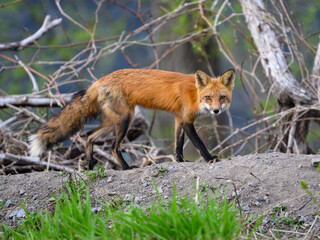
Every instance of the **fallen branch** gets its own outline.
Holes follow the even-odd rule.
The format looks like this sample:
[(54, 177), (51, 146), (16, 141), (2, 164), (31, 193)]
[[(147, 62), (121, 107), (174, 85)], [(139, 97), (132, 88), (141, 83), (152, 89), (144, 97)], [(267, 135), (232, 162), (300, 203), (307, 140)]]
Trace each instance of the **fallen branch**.
[[(12, 106), (24, 107), (28, 106), (33, 107), (56, 107), (61, 106), (61, 104), (59, 100), (60, 96), (56, 95), (50, 96), (52, 97), (47, 96), (37, 95), (11, 95), (7, 96), (4, 96), (0, 97), (0, 108), (8, 107), (7, 106), (7, 104), (14, 105)], [(61, 94), (61, 95), (65, 101), (66, 102), (70, 102), (74, 93), (69, 93), (71, 94)]]
[(30, 36), (18, 42), (7, 43), (5, 44), (0, 44), (0, 51), (9, 50), (14, 50), (16, 51), (21, 50), (26, 47), (32, 44), (37, 40), (45, 33), (52, 28), (53, 28), (61, 23), (62, 19), (60, 18), (50, 21), (50, 17), (48, 14), (45, 18), (43, 23), (41, 27), (37, 32)]
[(23, 165), (28, 164), (32, 164), (47, 167), (47, 166), (51, 169), (60, 171), (64, 171), (72, 173), (76, 171), (77, 170), (67, 167), (52, 163), (44, 162), (39, 161), (40, 158), (39, 157), (35, 157), (21, 156), (8, 153), (1, 153), (0, 156), (0, 163), (4, 162), (4, 160), (8, 160), (13, 161), (16, 163)]

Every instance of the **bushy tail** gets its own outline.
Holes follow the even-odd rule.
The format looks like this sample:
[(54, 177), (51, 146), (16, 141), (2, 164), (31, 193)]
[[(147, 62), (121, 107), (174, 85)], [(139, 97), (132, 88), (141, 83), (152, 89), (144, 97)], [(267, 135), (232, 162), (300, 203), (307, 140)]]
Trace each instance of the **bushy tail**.
[(99, 111), (99, 107), (96, 100), (97, 99), (93, 94), (88, 93), (89, 88), (88, 90), (82, 90), (75, 94), (71, 102), (57, 115), (52, 118), (43, 126), (39, 129), (35, 135), (30, 136), (29, 140), (30, 142), (30, 156), (39, 156), (45, 151), (50, 148), (56, 143), (64, 140), (75, 133), (82, 128), (86, 119), (93, 117)]

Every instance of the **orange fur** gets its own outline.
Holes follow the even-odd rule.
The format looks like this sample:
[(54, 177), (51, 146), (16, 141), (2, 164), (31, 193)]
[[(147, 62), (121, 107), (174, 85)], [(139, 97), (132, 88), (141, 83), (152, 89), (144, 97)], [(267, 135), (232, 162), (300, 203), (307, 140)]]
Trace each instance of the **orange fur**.
[[(185, 74), (160, 70), (144, 69), (124, 69), (113, 72), (103, 77), (94, 83), (86, 91), (83, 96), (77, 95), (72, 102), (63, 109), (59, 115), (53, 118), (32, 137), (31, 148), (31, 154), (36, 155), (40, 155), (45, 149), (58, 141), (65, 139), (83, 126), (85, 119), (92, 117), (101, 112), (106, 116), (106, 120), (96, 129), (89, 132), (87, 138), (86, 154), (91, 164), (90, 168), (92, 168), (92, 145), (95, 139), (113, 129), (116, 131), (116, 139), (112, 151), (115, 156), (123, 168), (128, 168), (119, 150), (121, 142), (132, 120), (134, 108), (137, 104), (146, 108), (163, 110), (173, 113), (176, 118), (176, 135), (182, 136), (184, 131), (188, 133), (189, 138), (196, 134), (191, 125), (199, 114), (206, 112), (213, 114), (218, 114), (230, 106), (234, 84), (234, 70), (227, 71), (222, 77), (212, 79), (203, 72), (199, 71), (195, 74)], [(207, 161), (210, 157), (200, 139), (196, 136), (193, 143), (197, 146), (201, 154)], [(176, 139), (176, 144), (181, 147), (181, 140)]]

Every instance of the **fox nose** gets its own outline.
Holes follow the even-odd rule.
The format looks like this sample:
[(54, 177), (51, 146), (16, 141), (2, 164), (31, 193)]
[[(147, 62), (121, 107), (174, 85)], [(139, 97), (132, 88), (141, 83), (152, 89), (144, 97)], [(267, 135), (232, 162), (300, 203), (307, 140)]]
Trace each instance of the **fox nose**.
[(213, 110), (214, 114), (217, 114), (221, 111), (219, 109), (215, 109)]

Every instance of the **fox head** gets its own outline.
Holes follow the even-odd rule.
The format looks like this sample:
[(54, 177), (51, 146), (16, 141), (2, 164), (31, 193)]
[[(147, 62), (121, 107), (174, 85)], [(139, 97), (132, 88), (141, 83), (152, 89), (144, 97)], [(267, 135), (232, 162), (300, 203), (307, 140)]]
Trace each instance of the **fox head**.
[(234, 87), (235, 71), (231, 69), (226, 71), (223, 75), (217, 78), (210, 78), (207, 74), (202, 71), (198, 70), (195, 75), (195, 82), (198, 93), (199, 109), (199, 113), (203, 113), (208, 112), (214, 115), (218, 115), (225, 110), (229, 108), (231, 103), (232, 97), (232, 91)]

